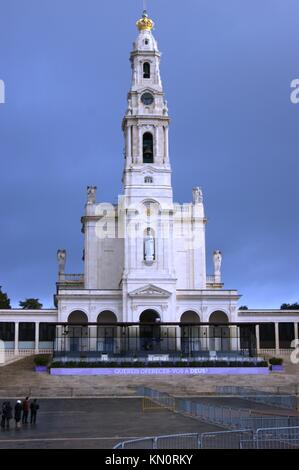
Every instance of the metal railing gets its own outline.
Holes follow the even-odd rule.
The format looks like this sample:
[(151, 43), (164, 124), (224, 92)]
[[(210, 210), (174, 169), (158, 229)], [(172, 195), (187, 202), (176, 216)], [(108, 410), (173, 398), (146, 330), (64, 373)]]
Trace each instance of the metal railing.
[(241, 439), (240, 444), (240, 448), (247, 449), (299, 449), (299, 426), (294, 427), (270, 428), (257, 429), (254, 440), (246, 440)]
[(143, 438), (125, 441), (117, 444), (113, 449), (299, 449), (299, 427), (282, 428), (276, 428), (258, 429), (256, 432), (242, 429), (233, 431), (227, 431), (213, 432), (198, 434), (194, 433), (186, 434), (178, 434)]
[(297, 409), (297, 398), (295, 395), (283, 394), (274, 394), (269, 392), (256, 390), (244, 387), (234, 386), (216, 386), (216, 394), (236, 396), (243, 399), (258, 403), (261, 403), (272, 406), (287, 409)]
[(114, 449), (180, 449), (200, 449), (200, 435), (196, 433), (187, 433), (185, 434), (165, 435), (163, 436), (149, 437), (142, 439), (138, 439), (126, 441), (120, 443), (115, 446)]
[(84, 274), (61, 274), (60, 277), (61, 280), (70, 281), (84, 281)]
[[(243, 429), (255, 431), (260, 428), (273, 427), (278, 427), (299, 426), (299, 416), (254, 416), (252, 410), (248, 409), (239, 408), (217, 405), (210, 403), (203, 403), (199, 401), (195, 401), (188, 399), (175, 399), (174, 411), (191, 416), (206, 422), (222, 426), (231, 429)], [(137, 390), (137, 394), (151, 399), (166, 409), (165, 403), (169, 403), (173, 398), (169, 394), (160, 392), (146, 387), (142, 387)]]
[(240, 448), (240, 442), (243, 441), (252, 442), (254, 439), (254, 432), (251, 430), (238, 430), (234, 431), (226, 431), (203, 433), (200, 437), (200, 448), (205, 449), (236, 449)]

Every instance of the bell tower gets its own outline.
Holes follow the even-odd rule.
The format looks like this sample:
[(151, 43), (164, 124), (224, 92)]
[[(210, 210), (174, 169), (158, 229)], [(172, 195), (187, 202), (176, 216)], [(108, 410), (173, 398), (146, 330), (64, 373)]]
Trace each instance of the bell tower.
[(168, 108), (165, 99), (160, 74), (160, 63), (161, 55), (152, 32), (155, 24), (144, 10), (142, 17), (136, 23), (139, 33), (130, 56), (132, 75), (131, 86), (128, 95), (128, 108), (122, 124), (125, 141), (125, 161), (123, 175), (123, 207), (125, 216), (124, 233), (124, 268), (121, 283), (123, 291), (123, 318), (127, 321), (138, 321), (142, 312), (152, 308), (162, 320), (165, 315), (170, 319), (174, 317), (176, 309), (176, 279), (174, 263), (174, 251), (173, 195), (171, 183), (171, 170), (169, 158), (168, 131), (169, 123)]
[(128, 108), (122, 124), (125, 141), (125, 163), (123, 175), (123, 191), (128, 204), (141, 201), (150, 196), (160, 203), (172, 204), (171, 169), (169, 159), (169, 151), (168, 136), (169, 120), (167, 102), (165, 101), (160, 74), (160, 63), (161, 55), (158, 49), (157, 43), (152, 33), (155, 24), (148, 16), (145, 10), (142, 17), (136, 24), (139, 31), (139, 35), (134, 43), (130, 58), (132, 70), (132, 79), (131, 86), (128, 96)]

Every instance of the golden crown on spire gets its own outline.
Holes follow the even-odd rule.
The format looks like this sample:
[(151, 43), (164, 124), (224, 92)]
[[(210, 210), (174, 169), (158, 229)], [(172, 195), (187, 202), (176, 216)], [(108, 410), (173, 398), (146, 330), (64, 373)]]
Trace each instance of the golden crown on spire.
[(143, 13), (142, 18), (137, 21), (136, 24), (136, 25), (140, 31), (142, 31), (146, 30), (151, 31), (154, 27), (154, 21), (149, 18), (147, 13), (146, 10)]

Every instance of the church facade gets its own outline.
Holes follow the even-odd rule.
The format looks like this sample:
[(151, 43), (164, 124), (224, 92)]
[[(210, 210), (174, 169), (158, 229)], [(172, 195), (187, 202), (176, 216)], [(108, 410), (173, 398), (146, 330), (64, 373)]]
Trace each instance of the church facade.
[[(171, 162), (169, 152), (169, 132), (170, 118), (160, 75), (160, 52), (152, 32), (153, 22), (146, 15), (138, 22), (139, 34), (131, 52), (132, 80), (128, 96), (128, 107), (122, 126), (125, 142), (125, 162), (123, 172), (123, 192), (116, 206), (96, 201), (96, 187), (89, 187), (85, 212), (82, 221), (84, 237), (84, 275), (78, 279), (73, 279), (64, 273), (65, 250), (59, 250), (58, 255), (60, 268), (57, 297), (58, 321), (66, 321), (74, 309), (79, 309), (85, 313), (89, 321), (95, 322), (100, 311), (107, 310), (113, 312), (115, 321), (137, 322), (146, 310), (154, 310), (161, 321), (179, 322), (186, 311), (193, 311), (194, 320), (208, 321), (213, 312), (224, 312), (228, 320), (235, 321), (239, 296), (237, 291), (224, 289), (221, 279), (221, 254), (219, 250), (214, 253), (215, 274), (207, 276), (206, 269), (205, 228), (206, 222), (202, 192), (199, 187), (193, 188), (193, 201), (182, 205), (174, 204), (171, 177)], [(72, 289), (72, 281), (82, 281)]]
[[(0, 334), (5, 339), (6, 348), (16, 354), (21, 350), (43, 351), (51, 348), (51, 340), (41, 325), (64, 323), (76, 324), (159, 323), (221, 324), (254, 323), (257, 349), (262, 349), (259, 323), (266, 323), (267, 335), (272, 337), (271, 348), (277, 351), (281, 349), (281, 338), (298, 339), (299, 311), (239, 310), (238, 303), (241, 296), (236, 289), (227, 289), (223, 284), (221, 274), (222, 255), (219, 249), (210, 254), (206, 254), (205, 237), (206, 218), (204, 208), (204, 196), (200, 187), (190, 188), (191, 202), (182, 205), (174, 203), (171, 177), (172, 173), (169, 146), (170, 119), (160, 74), (160, 54), (157, 43), (152, 32), (154, 24), (145, 11), (143, 17), (137, 22), (138, 34), (131, 53), (132, 80), (128, 96), (128, 106), (122, 124), (125, 142), (125, 155), (122, 181), (124, 190), (119, 197), (117, 205), (97, 201), (97, 187), (88, 186), (85, 210), (82, 220), (82, 230), (84, 237), (84, 274), (67, 274), (66, 269), (66, 250), (58, 250), (58, 276), (55, 309), (36, 311), (9, 310), (0, 312)], [(206, 256), (213, 256), (214, 272), (208, 275), (206, 268)], [(19, 334), (27, 323), (27, 334)]]

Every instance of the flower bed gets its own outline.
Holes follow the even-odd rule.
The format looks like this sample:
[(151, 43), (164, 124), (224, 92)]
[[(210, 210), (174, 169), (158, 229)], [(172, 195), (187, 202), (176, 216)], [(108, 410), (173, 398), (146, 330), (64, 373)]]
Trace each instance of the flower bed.
[(44, 354), (46, 355), (41, 354), (34, 357), (35, 371), (38, 373), (44, 373), (48, 371), (48, 368), (51, 361), (51, 357), (52, 356)]
[(82, 361), (54, 361), (51, 366), (51, 368), (126, 368), (168, 368), (212, 368), (216, 367), (219, 368), (223, 367), (228, 368), (233, 367), (235, 368), (268, 367), (268, 363), (265, 361), (192, 361), (188, 362), (178, 361), (173, 362), (169, 361), (153, 362), (136, 361), (124, 362), (100, 361), (96, 362)]

